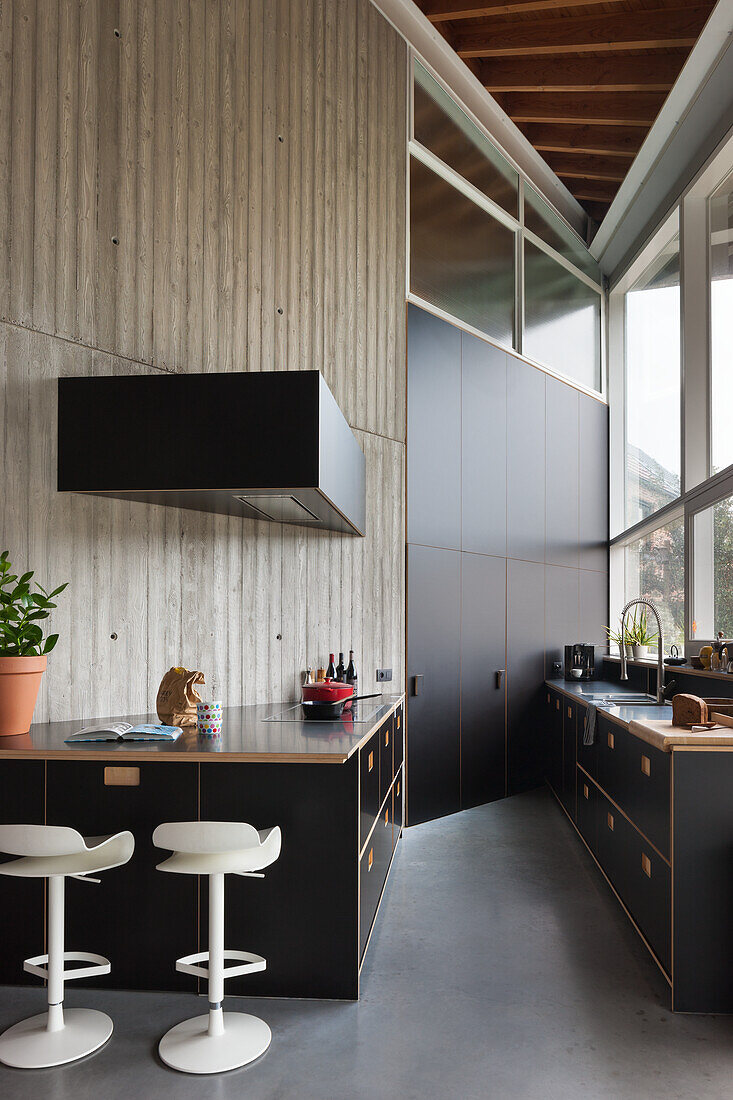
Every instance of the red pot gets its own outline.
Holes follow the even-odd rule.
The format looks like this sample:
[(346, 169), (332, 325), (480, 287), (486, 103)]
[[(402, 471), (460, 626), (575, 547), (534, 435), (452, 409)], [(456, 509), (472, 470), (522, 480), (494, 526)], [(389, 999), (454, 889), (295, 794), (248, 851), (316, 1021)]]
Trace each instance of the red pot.
[(350, 699), (353, 694), (353, 685), (328, 679), (317, 683), (302, 685), (302, 701), (307, 702), (320, 702), (324, 703), (343, 702)]

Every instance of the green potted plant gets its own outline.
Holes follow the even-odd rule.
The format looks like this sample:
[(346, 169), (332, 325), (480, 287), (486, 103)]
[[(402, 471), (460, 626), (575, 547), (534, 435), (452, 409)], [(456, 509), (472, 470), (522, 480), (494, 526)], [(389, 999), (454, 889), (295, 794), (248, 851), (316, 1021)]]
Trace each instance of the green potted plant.
[(632, 631), (633, 635), (632, 651), (634, 659), (645, 659), (648, 655), (648, 648), (656, 643), (658, 639), (658, 632), (653, 632), (649, 629), (646, 609), (642, 608), (638, 619), (634, 616)]
[(0, 736), (26, 734), (30, 728), (42, 675), (46, 667), (47, 655), (56, 645), (58, 634), (50, 634), (44, 638), (44, 631), (40, 625), (57, 605), (53, 601), (67, 586), (66, 582), (49, 593), (35, 581), (31, 592), (31, 580), (35, 574), (32, 570), (19, 577), (13, 573), (8, 550), (0, 553)]
[[(628, 621), (624, 631), (624, 643), (627, 659), (632, 657), (633, 636), (630, 629)], [(620, 649), (622, 642), (620, 630), (616, 631), (608, 627), (604, 627), (607, 635), (609, 646), (616, 645)]]

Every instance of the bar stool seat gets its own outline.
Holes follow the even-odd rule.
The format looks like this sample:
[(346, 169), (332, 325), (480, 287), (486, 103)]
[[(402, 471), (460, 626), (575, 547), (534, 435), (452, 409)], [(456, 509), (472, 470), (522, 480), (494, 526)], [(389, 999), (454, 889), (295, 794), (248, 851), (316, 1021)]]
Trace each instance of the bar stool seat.
[(243, 1066), (263, 1054), (271, 1043), (271, 1030), (263, 1020), (248, 1014), (223, 1012), (224, 982), (226, 978), (264, 970), (267, 962), (262, 956), (249, 952), (224, 948), (224, 878), (226, 874), (263, 878), (262, 870), (278, 859), (281, 848), (281, 832), (278, 826), (260, 832), (245, 822), (171, 822), (158, 826), (153, 834), (153, 843), (158, 847), (172, 851), (172, 855), (157, 866), (160, 871), (209, 876), (209, 949), (177, 960), (176, 970), (205, 978), (209, 981), (209, 1013), (180, 1023), (168, 1031), (159, 1044), (160, 1058), (168, 1065), (183, 1072), (202, 1074), (222, 1072)]
[[(0, 1061), (15, 1068), (47, 1068), (76, 1060), (96, 1050), (106, 1042), (113, 1030), (112, 1020), (104, 1013), (87, 1009), (63, 1010), (64, 981), (110, 973), (111, 961), (96, 953), (64, 950), (64, 897), (66, 876), (94, 883), (100, 880), (88, 876), (128, 863), (134, 851), (134, 838), (129, 831), (108, 836), (85, 838), (74, 829), (62, 826), (2, 825), (0, 829), (0, 851), (19, 858), (0, 864), (0, 874), (12, 877), (48, 878), (48, 953), (24, 960), (24, 970), (48, 981), (48, 1011), (15, 1024), (0, 1036)], [(87, 964), (67, 969), (68, 962)]]

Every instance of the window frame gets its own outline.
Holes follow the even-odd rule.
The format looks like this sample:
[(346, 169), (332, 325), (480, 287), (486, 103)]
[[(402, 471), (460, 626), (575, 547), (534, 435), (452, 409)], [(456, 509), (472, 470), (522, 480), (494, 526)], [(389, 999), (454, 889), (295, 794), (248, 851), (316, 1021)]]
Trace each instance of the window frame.
[[(621, 275), (613, 282), (608, 293), (609, 390), (610, 422), (609, 500), (610, 510), (610, 612), (614, 623), (630, 594), (625, 591), (625, 547), (676, 518), (684, 517), (685, 650), (688, 655), (714, 640), (691, 635), (694, 618), (694, 516), (733, 494), (733, 463), (713, 475), (711, 397), (712, 389), (710, 224), (709, 202), (716, 189), (733, 173), (733, 127), (658, 224)], [(626, 476), (626, 360), (625, 295), (663, 246), (673, 237), (678, 225), (680, 248), (681, 352), (680, 420), (681, 428), (680, 496), (630, 527), (625, 526)], [(623, 469), (623, 477), (614, 479), (613, 472)]]
[[(429, 63), (412, 48), (408, 50), (408, 94), (406, 222), (406, 300), (506, 351), (531, 365), (589, 395), (607, 402), (607, 341), (606, 336), (607, 306), (604, 280), (597, 282), (524, 225), (525, 183), (535, 190), (570, 234), (587, 250), (587, 245), (537, 185), (530, 179), (468, 108), (460, 102), (450, 88)], [(514, 278), (515, 286), (514, 311), (514, 329), (512, 347), (501, 344), (494, 338), (412, 292), (410, 272), (410, 164), (413, 156), (514, 233), (515, 247)], [(524, 317), (524, 239), (532, 243), (598, 294), (600, 309), (600, 345), (599, 350), (600, 388), (591, 388), (545, 363), (527, 356), (523, 351)], [(518, 175), (518, 218), (514, 217), (420, 143), (414, 138), (414, 71), (416, 62), (429, 74)]]

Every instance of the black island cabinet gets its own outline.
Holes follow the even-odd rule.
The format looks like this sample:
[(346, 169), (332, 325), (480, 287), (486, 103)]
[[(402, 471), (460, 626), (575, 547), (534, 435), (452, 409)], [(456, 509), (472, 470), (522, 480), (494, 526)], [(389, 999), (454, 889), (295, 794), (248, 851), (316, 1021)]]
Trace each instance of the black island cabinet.
[[(282, 831), (282, 853), (261, 879), (227, 875), (225, 890), (226, 947), (254, 951), (268, 959), (265, 971), (227, 981), (226, 994), (358, 1000), (360, 971), (402, 828), (404, 732), (402, 697), (386, 697), (368, 723), (347, 722), (337, 732), (262, 721), (261, 707), (225, 709), (223, 744), (212, 752), (188, 730), (175, 746), (64, 745), (63, 737), (85, 723), (58, 723), (33, 728), (29, 739), (5, 738), (0, 747), (0, 822), (67, 825), (90, 837), (131, 830), (136, 850), (128, 864), (101, 873), (99, 885), (66, 881), (66, 941), (68, 949), (94, 951), (111, 959), (111, 975), (76, 983), (134, 990), (197, 990), (197, 978), (175, 971), (176, 959), (207, 948), (207, 888), (204, 878), (157, 871), (167, 854), (152, 845), (152, 831), (162, 822), (193, 820), (246, 821), (261, 830), (278, 824)], [(0, 876), (0, 893), (6, 917), (0, 961), (0, 984), (35, 984), (38, 980), (23, 972), (23, 959), (45, 952), (45, 881)]]

